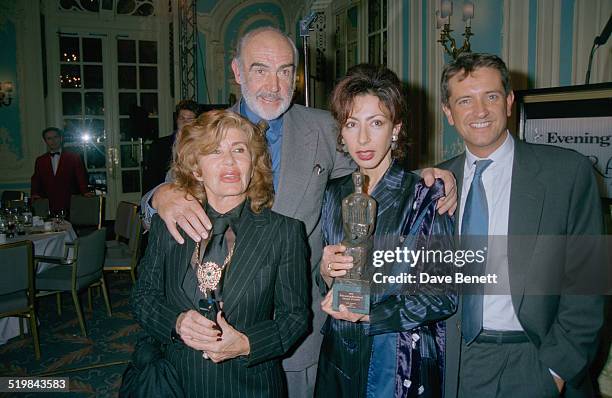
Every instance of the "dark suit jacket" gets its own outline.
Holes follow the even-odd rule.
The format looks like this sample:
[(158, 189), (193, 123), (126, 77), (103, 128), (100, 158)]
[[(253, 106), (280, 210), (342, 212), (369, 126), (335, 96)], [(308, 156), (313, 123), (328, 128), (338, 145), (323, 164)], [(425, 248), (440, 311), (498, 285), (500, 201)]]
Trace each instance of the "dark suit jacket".
[(144, 153), (143, 176), (143, 183), (142, 192), (147, 192), (165, 181), (166, 174), (170, 167), (172, 160), (172, 148), (174, 141), (174, 134), (159, 138), (153, 141), (148, 147)]
[(50, 154), (46, 153), (36, 159), (34, 173), (31, 178), (31, 194), (49, 199), (49, 211), (54, 212), (70, 209), (70, 198), (72, 194), (83, 194), (87, 192), (87, 182), (85, 169), (82, 161), (79, 155), (62, 149), (56, 175), (54, 175), (51, 160)]
[(228, 323), (249, 338), (251, 350), (250, 355), (215, 364), (202, 358), (202, 353), (170, 339), (179, 313), (196, 307), (182, 288), (183, 279), (188, 271), (195, 244), (185, 235), (185, 245), (178, 245), (168, 232), (162, 220), (156, 215), (153, 219), (147, 251), (140, 265), (142, 269), (132, 295), (132, 307), (137, 320), (147, 333), (166, 345), (166, 357), (176, 368), (187, 396), (202, 397), (282, 397), (285, 393), (285, 384), (280, 359), (304, 333), (307, 327), (308, 309), (306, 246), (303, 226), (298, 222), (265, 209), (259, 214), (253, 213), (247, 203), (243, 211), (237, 235), (234, 256), (224, 277), (224, 310)]
[[(603, 321), (603, 308), (604, 300), (602, 296), (571, 295), (530, 295), (524, 293), (540, 288), (533, 283), (544, 273), (552, 281), (568, 287), (584, 274), (591, 274), (597, 270), (576, 269), (584, 264), (593, 266), (592, 262), (586, 262), (580, 265), (567, 260), (564, 253), (549, 251), (542, 240), (537, 239), (514, 240), (511, 236), (558, 235), (597, 235), (603, 232), (601, 208), (598, 190), (590, 162), (583, 156), (575, 152), (551, 146), (528, 144), (515, 139), (515, 145), (508, 227), (509, 242), (508, 253), (510, 284), (513, 306), (523, 328), (538, 351), (540, 361), (566, 381), (566, 397), (591, 397), (591, 389), (588, 370), (597, 348), (597, 337)], [(447, 397), (455, 397), (457, 392), (461, 341), (460, 331), (461, 305), (457, 314), (447, 321), (447, 355), (445, 389)], [(461, 192), (465, 154), (462, 154), (438, 166), (454, 172), (457, 180), (459, 196)]]

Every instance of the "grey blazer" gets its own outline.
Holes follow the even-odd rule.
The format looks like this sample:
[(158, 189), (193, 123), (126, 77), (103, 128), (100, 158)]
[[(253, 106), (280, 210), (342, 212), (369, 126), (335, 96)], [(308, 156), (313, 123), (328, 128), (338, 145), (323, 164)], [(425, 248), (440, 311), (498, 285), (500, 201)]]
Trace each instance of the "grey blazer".
[[(566, 381), (565, 397), (590, 397), (592, 393), (587, 371), (597, 349), (597, 337), (603, 321), (604, 298), (600, 296), (529, 295), (524, 292), (537, 288), (532, 284), (541, 274), (561, 284), (572, 284), (572, 279), (598, 270), (573, 269), (576, 265), (568, 262), (563, 253), (551, 253), (539, 239), (521, 240), (520, 248), (511, 238), (508, 249), (510, 284), (513, 305), (519, 321), (532, 343), (537, 347), (540, 360), (546, 367), (552, 369)], [(509, 214), (509, 236), (560, 235), (598, 235), (603, 232), (603, 226), (599, 194), (591, 164), (585, 157), (572, 151), (545, 145), (531, 145), (515, 139), (515, 146)], [(457, 313), (447, 320), (447, 339), (445, 385), (445, 397), (457, 397), (461, 344), (460, 322), (461, 316), (461, 304)], [(453, 171), (457, 180), (457, 192), (461, 192), (465, 153), (443, 163), (437, 167)]]

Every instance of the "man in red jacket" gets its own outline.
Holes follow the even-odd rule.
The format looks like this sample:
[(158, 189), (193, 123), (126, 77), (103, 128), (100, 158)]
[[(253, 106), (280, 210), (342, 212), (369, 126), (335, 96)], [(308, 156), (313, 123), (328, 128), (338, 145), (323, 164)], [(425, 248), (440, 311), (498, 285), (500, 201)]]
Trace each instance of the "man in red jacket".
[(47, 153), (36, 158), (34, 174), (31, 179), (31, 196), (33, 200), (41, 198), (49, 198), (49, 209), (52, 214), (56, 214), (63, 210), (67, 215), (70, 208), (70, 195), (79, 193), (88, 196), (93, 195), (87, 189), (87, 182), (85, 168), (79, 155), (74, 153), (62, 150), (62, 133), (60, 129), (53, 127), (49, 127), (42, 131), (42, 136), (47, 146)]

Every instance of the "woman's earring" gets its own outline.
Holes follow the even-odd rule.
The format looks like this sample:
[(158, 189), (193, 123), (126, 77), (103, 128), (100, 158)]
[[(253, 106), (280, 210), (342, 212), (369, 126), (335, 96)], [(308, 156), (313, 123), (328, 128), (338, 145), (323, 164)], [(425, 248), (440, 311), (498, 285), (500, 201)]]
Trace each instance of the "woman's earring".
[(392, 137), (391, 150), (395, 150), (397, 149), (397, 145), (398, 137), (397, 135), (393, 135)]
[(349, 152), (348, 147), (348, 146), (344, 140), (342, 140), (342, 151), (346, 153), (348, 153)]

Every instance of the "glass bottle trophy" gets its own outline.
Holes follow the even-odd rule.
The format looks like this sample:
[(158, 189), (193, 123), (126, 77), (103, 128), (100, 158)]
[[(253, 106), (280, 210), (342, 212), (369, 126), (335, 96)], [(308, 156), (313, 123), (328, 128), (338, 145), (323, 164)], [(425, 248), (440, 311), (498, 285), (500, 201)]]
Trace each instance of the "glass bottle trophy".
[(344, 237), (342, 245), (346, 247), (344, 255), (353, 257), (353, 267), (347, 271), (346, 275), (342, 277), (336, 277), (332, 288), (333, 292), (332, 308), (337, 311), (342, 303), (349, 311), (361, 314), (369, 314), (370, 304), (370, 286), (366, 268), (371, 255), (372, 247), (372, 236), (375, 225), (377, 207), (375, 199), (363, 192), (364, 175), (359, 172), (353, 172), (352, 177), (355, 192), (342, 200), (342, 210)]

